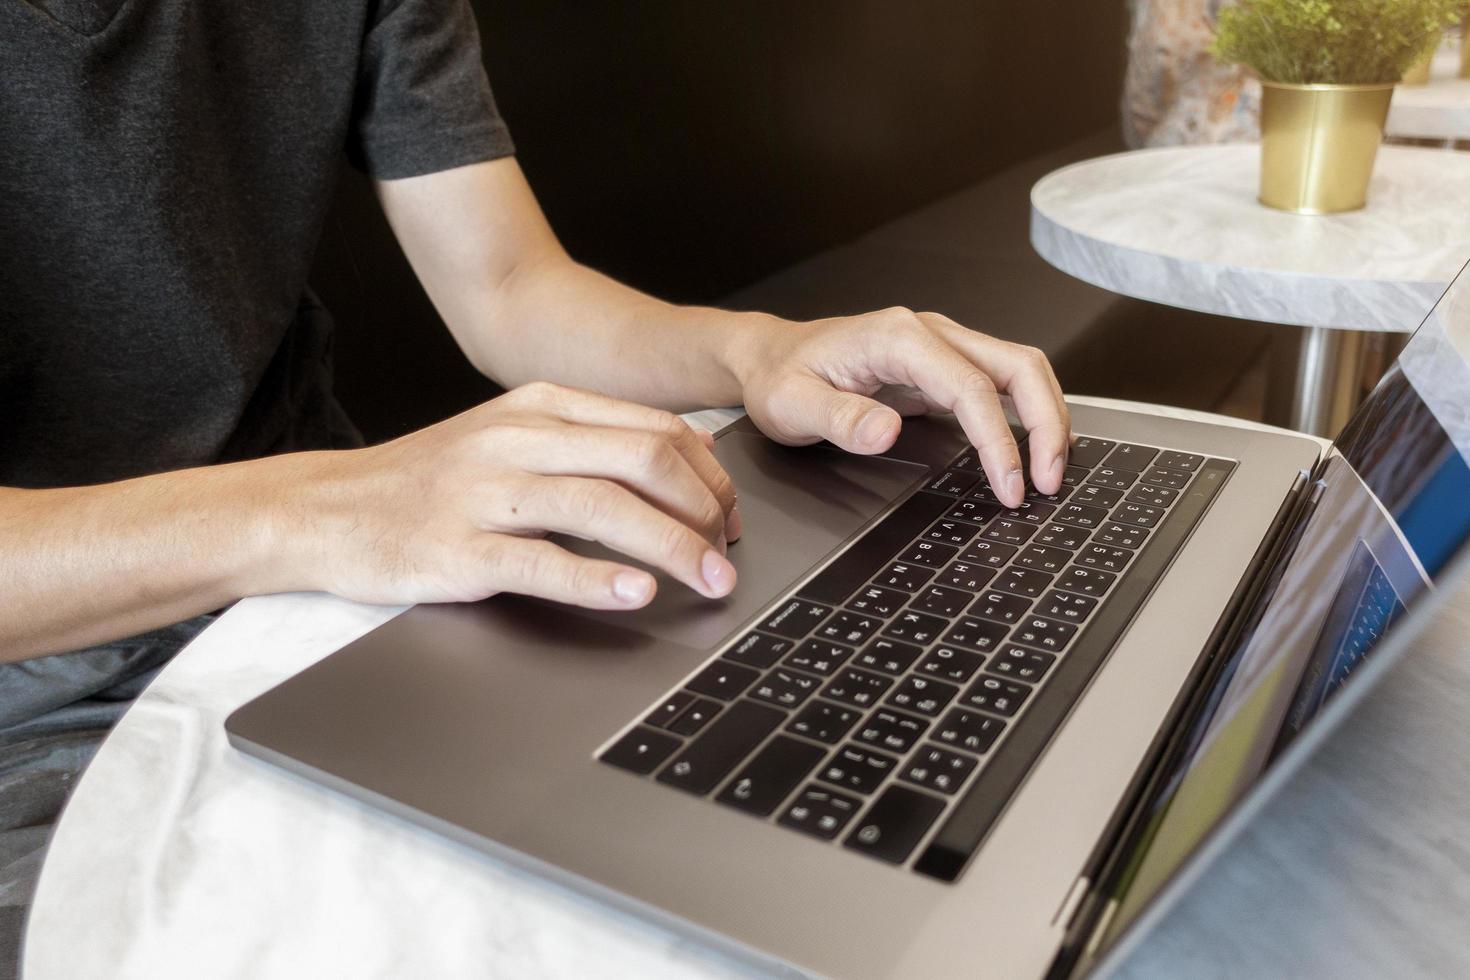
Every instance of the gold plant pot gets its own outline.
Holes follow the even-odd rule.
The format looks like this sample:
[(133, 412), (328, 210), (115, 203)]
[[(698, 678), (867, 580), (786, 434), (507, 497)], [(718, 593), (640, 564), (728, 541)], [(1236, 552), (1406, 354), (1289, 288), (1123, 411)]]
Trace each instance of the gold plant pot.
[(1460, 61), (1458, 73), (1458, 77), (1465, 79), (1470, 78), (1470, 31), (1462, 26), (1459, 50)]
[(1417, 86), (1427, 85), (1430, 80), (1432, 64), (1437, 48), (1431, 47), (1405, 71), (1402, 77), (1402, 84), (1406, 85)]
[(1365, 207), (1368, 186), (1395, 85), (1391, 83), (1364, 85), (1298, 84), (1263, 82), (1260, 123), (1262, 152), (1259, 201), (1270, 207), (1305, 214), (1323, 214), (1350, 211)]

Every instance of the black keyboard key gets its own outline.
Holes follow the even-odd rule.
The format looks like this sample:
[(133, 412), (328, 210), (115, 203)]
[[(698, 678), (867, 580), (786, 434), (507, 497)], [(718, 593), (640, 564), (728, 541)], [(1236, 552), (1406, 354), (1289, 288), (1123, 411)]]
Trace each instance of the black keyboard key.
[(933, 568), (941, 567), (951, 561), (959, 551), (958, 547), (949, 546), (926, 540), (921, 540), (910, 546), (899, 558), (900, 562), (923, 565)]
[(700, 795), (710, 792), (762, 741), (786, 719), (786, 714), (778, 709), (748, 701), (739, 701), (723, 713), (699, 736), (662, 769), (657, 777), (658, 781)]
[(810, 834), (824, 840), (833, 840), (861, 808), (861, 800), (818, 785), (809, 785), (787, 806), (778, 822), (782, 825)]
[(1124, 490), (1090, 484), (1078, 489), (1071, 497), (1071, 502), (1075, 504), (1084, 504), (1105, 509), (1110, 508), (1123, 499)]
[(792, 721), (786, 726), (786, 730), (827, 744), (834, 744), (842, 739), (846, 734), (862, 717), (864, 711), (817, 700), (809, 703), (800, 710)]
[(1033, 543), (1049, 547), (1058, 547), (1074, 550), (1080, 547), (1087, 540), (1089, 532), (1085, 529), (1073, 526), (1052, 523), (1041, 528), (1033, 539)]
[(1043, 493), (1034, 487), (1028, 487), (1025, 496), (1026, 501), (1046, 504), (1054, 506), (1066, 500), (1072, 492), (1072, 488), (1064, 485), (1056, 493), (1050, 494)]
[(906, 787), (895, 785), (889, 787), (863, 816), (844, 842), (847, 847), (892, 864), (902, 864), (944, 809), (944, 804), (940, 799)]
[(1093, 529), (1099, 526), (1107, 517), (1107, 511), (1101, 508), (1069, 502), (1060, 506), (1054, 514), (1053, 519), (1054, 523), (1089, 529)]
[(860, 727), (854, 737), (859, 742), (902, 755), (907, 752), (917, 743), (929, 726), (928, 721), (889, 709), (879, 709)]
[(1052, 653), (1063, 652), (1077, 630), (1076, 624), (1052, 620), (1037, 616), (1031, 616), (1026, 618), (1016, 629), (1011, 638), (1014, 642)]
[(1007, 645), (997, 652), (992, 658), (986, 670), (1030, 684), (1038, 683), (1045, 675), (1056, 659), (1054, 655), (1014, 645)]
[(903, 674), (917, 659), (922, 652), (921, 647), (881, 637), (872, 641), (853, 662), (854, 666), (880, 671), (895, 675)]
[(795, 641), (789, 638), (773, 636), (757, 632), (751, 632), (738, 643), (724, 653), (724, 657), (746, 665), (762, 669), (770, 667), (795, 646)]
[(1020, 545), (1025, 543), (1036, 533), (1037, 527), (1022, 521), (1001, 517), (992, 522), (982, 534), (985, 539), (1009, 545)]
[(978, 761), (970, 756), (934, 746), (925, 746), (900, 769), (899, 778), (918, 786), (948, 794), (956, 792), (976, 767)]
[(823, 691), (822, 696), (845, 704), (861, 708), (871, 707), (891, 685), (892, 681), (885, 676), (856, 668), (842, 668)]
[(1022, 550), (1015, 560), (1014, 565), (1051, 574), (1061, 571), (1072, 559), (1072, 552), (1065, 549), (1033, 545)]
[(1148, 528), (1155, 527), (1165, 514), (1164, 510), (1146, 505), (1131, 503), (1125, 501), (1112, 512), (1111, 518), (1114, 522)]
[(600, 757), (601, 761), (641, 775), (649, 774), (682, 744), (680, 740), (662, 732), (640, 726), (633, 729), (607, 749)]
[(882, 623), (882, 617), (874, 616), (843, 610), (832, 615), (814, 634), (816, 638), (855, 646), (867, 641)]
[(1154, 507), (1167, 508), (1177, 498), (1179, 491), (1160, 486), (1138, 484), (1126, 497), (1127, 502), (1142, 504)]
[(719, 702), (706, 698), (697, 698), (671, 723), (667, 727), (676, 734), (687, 737), (697, 734), (718, 714), (722, 707)]
[(854, 648), (824, 640), (808, 640), (802, 644), (783, 661), (785, 665), (828, 677), (852, 655)]
[(930, 480), (925, 489), (938, 493), (956, 497), (964, 496), (967, 491), (978, 482), (979, 475), (973, 472), (950, 470), (942, 473)]
[(1019, 596), (996, 592), (987, 592), (978, 598), (968, 611), (979, 617), (1001, 623), (1014, 624), (1026, 613), (1030, 606), (1030, 601)]
[(1035, 606), (1033, 612), (1037, 615), (1050, 619), (1075, 623), (1083, 623), (1097, 604), (1097, 599), (1056, 590), (1051, 590)]
[(874, 570), (883, 568), (896, 552), (910, 541), (952, 505), (952, 500), (939, 495), (915, 493), (867, 531), (861, 538), (835, 559), (798, 592), (799, 597), (834, 606), (842, 604), (873, 577)]
[(948, 618), (952, 618), (962, 612), (973, 598), (973, 592), (936, 585), (931, 585), (919, 593), (910, 604), (909, 608), (921, 612)]
[(764, 631), (793, 639), (800, 639), (808, 633), (831, 613), (832, 607), (794, 598), (783, 603), (759, 628)]
[[(939, 645), (918, 666), (918, 672), (947, 681), (962, 684), (968, 681), (983, 665), (985, 658), (980, 654), (947, 645)], [(987, 624), (995, 627), (999, 624)]]
[(1084, 467), (1069, 465), (1064, 468), (1063, 481), (1063, 487), (1075, 487), (1082, 484), (1091, 472), (1091, 467)]
[(1054, 505), (1046, 503), (1024, 501), (1020, 506), (1003, 512), (1001, 516), (1003, 519), (1022, 522), (1035, 525), (1045, 524), (1054, 509)]
[(1087, 480), (1089, 484), (1121, 490), (1126, 490), (1134, 483), (1137, 477), (1137, 472), (1105, 466), (1095, 469)]
[(1120, 547), (1135, 550), (1143, 544), (1150, 532), (1146, 529), (1114, 522), (1106, 522), (1093, 533), (1092, 541), (1097, 544)]
[(966, 499), (982, 504), (998, 506), (1005, 509), (992, 487), (982, 480), (980, 484), (971, 490)]
[(1153, 468), (1141, 476), (1141, 484), (1178, 491), (1184, 488), (1189, 481), (1189, 474), (1160, 468)]
[[(1000, 623), (967, 615), (955, 622), (941, 638), (944, 643), (967, 647), (984, 653), (991, 650), (1003, 640), (1008, 633), (1009, 627)], [(1009, 599), (1014, 597), (1003, 597)]]
[(658, 727), (666, 727), (695, 699), (695, 695), (685, 691), (678, 691), (668, 697), (644, 719), (644, 723)]
[(886, 619), (907, 603), (910, 597), (906, 592), (877, 585), (870, 585), (858, 591), (847, 604), (847, 608), (869, 615)]
[(923, 535), (924, 539), (958, 547), (963, 547), (978, 533), (979, 528), (962, 521), (945, 519), (937, 522), (928, 529)]
[(775, 668), (764, 677), (750, 690), (750, 696), (785, 708), (795, 708), (801, 704), (816, 691), (822, 682), (820, 678), (785, 668)]
[(965, 692), (961, 700), (963, 706), (982, 710), (1010, 718), (1021, 708), (1032, 691), (1031, 687), (1025, 684), (988, 674), (983, 674)]
[(1012, 567), (999, 575), (993, 584), (994, 589), (1030, 598), (1036, 598), (1051, 585), (1052, 575), (1037, 570)]
[(949, 712), (936, 728), (933, 736), (936, 740), (978, 755), (988, 751), (1005, 726), (1004, 722), (979, 712), (956, 708)]
[(1002, 508), (998, 503), (990, 503), (973, 499), (966, 499), (955, 503), (946, 516), (947, 519), (965, 521), (979, 525), (983, 525), (1001, 512)]
[(996, 573), (995, 569), (966, 561), (956, 561), (941, 572), (935, 580), (938, 584), (967, 591), (972, 593), (977, 592), (986, 586)]
[(1056, 581), (1057, 588), (1064, 591), (1095, 597), (1104, 595), (1117, 577), (1115, 574), (1099, 570), (1073, 566)]
[(744, 691), (760, 676), (758, 671), (721, 659), (713, 662), (686, 684), (688, 688), (698, 693), (723, 700), (732, 700)]
[(882, 633), (886, 637), (925, 646), (937, 639), (948, 624), (944, 619), (912, 610), (907, 610), (899, 614)]
[(1156, 461), (1156, 466), (1177, 470), (1181, 470), (1191, 473), (1195, 472), (1203, 465), (1204, 457), (1199, 455), (1174, 451), (1164, 451)]
[(1076, 560), (1078, 565), (1116, 573), (1121, 572), (1134, 553), (1126, 549), (1097, 545), (1090, 545), (1077, 553)]
[(1072, 442), (1068, 455), (1068, 464), (1090, 469), (1101, 463), (1117, 444), (1113, 441), (1085, 436), (1078, 436)]
[(1144, 470), (1154, 459), (1159, 451), (1154, 448), (1132, 444), (1122, 443), (1113, 450), (1105, 459), (1106, 465), (1119, 469), (1128, 470), (1136, 474)]
[(913, 592), (924, 586), (934, 574), (934, 570), (918, 565), (899, 562), (891, 565), (874, 580), (877, 585)]
[(1018, 547), (989, 540), (979, 540), (971, 544), (961, 555), (962, 561), (991, 568), (1003, 567), (1017, 553)]
[(796, 739), (778, 735), (763, 747), (741, 770), (716, 798), (720, 802), (759, 816), (769, 815), (796, 787), (827, 753), (824, 749)]
[(841, 788), (863, 794), (872, 793), (896, 766), (897, 758), (862, 746), (850, 745), (839, 750), (819, 771), (818, 778)]
[(940, 713), (959, 692), (959, 688), (954, 685), (914, 675), (903, 679), (899, 685), (887, 698), (887, 703), (902, 708), (914, 711), (929, 717), (933, 717)]
[(958, 470), (980, 474), (980, 478), (984, 480), (983, 465), (978, 454), (975, 450), (971, 449), (962, 452), (947, 468), (951, 470)]

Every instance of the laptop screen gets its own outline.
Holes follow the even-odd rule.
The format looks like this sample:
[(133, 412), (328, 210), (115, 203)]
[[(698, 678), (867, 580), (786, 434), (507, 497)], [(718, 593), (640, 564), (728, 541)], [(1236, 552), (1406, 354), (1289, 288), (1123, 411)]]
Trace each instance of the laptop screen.
[(1208, 834), (1346, 685), (1405, 611), (1432, 589), (1470, 536), (1470, 275), (1462, 271), (1406, 346), (1395, 365), (1341, 433), (1320, 470), (1311, 507), (1296, 529), (1295, 545), (1232, 648), (1147, 819), (1145, 837), (1126, 862), (1128, 870), (1112, 897), (1119, 903), (1104, 940), (1107, 945), (1133, 921)]

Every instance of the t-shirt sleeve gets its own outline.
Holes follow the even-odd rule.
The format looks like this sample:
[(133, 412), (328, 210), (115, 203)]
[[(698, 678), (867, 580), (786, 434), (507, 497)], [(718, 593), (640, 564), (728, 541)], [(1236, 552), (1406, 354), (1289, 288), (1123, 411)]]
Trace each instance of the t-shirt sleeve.
[(514, 146), (493, 99), (481, 58), (479, 34), (469, 0), (381, 0), (372, 11), (364, 38), (356, 94), (345, 150), (351, 164), (378, 179), (393, 179), (430, 173), (513, 154)]

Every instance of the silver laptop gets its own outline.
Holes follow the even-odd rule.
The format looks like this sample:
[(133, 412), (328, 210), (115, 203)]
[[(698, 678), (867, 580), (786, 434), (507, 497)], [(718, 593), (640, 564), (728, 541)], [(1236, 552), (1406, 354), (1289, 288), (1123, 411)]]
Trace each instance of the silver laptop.
[(879, 459), (776, 446), (743, 421), (718, 434), (716, 453), (739, 486), (746, 534), (730, 551), (741, 584), (725, 601), (708, 601), (666, 580), (650, 608), (634, 613), (589, 612), (505, 595), (472, 605), (419, 606), (236, 711), (226, 725), (238, 749), (774, 970), (847, 977), (1069, 976), (1118, 957), (1403, 644), (1403, 622), (1425, 614), (1470, 530), (1470, 277), (1462, 273), (1329, 453), (1303, 438), (1075, 405), (1075, 441), (1060, 494), (1030, 493), (1020, 509), (1000, 506), (957, 427), (946, 419), (910, 420), (896, 448)]

